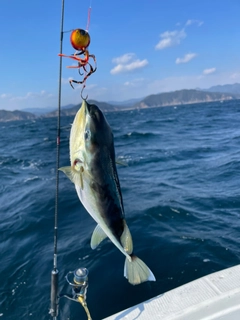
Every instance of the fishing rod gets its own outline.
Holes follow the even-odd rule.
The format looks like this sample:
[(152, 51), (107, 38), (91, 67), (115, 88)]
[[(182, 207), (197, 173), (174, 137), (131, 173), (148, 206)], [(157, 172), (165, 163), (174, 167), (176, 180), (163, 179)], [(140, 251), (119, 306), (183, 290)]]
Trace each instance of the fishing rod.
[[(51, 273), (51, 290), (50, 299), (51, 301), (49, 314), (53, 317), (53, 320), (57, 320), (59, 309), (59, 299), (64, 297), (73, 301), (79, 302), (83, 307), (86, 313), (89, 320), (91, 320), (90, 312), (89, 312), (86, 301), (86, 297), (88, 285), (88, 270), (85, 268), (79, 268), (73, 271), (69, 271), (66, 276), (66, 280), (72, 289), (72, 294), (63, 294), (59, 295), (58, 291), (59, 273), (57, 266), (57, 251), (58, 229), (58, 214), (59, 178), (59, 173), (60, 151), (60, 138), (61, 128), (60, 124), (61, 114), (61, 96), (62, 62), (62, 57), (63, 37), (64, 33), (63, 29), (64, 23), (64, 0), (62, 0), (61, 12), (60, 35), (60, 47), (59, 74), (59, 79), (58, 102), (57, 125), (56, 158), (56, 186), (55, 203), (54, 226), (54, 244), (53, 265), (53, 269)], [(90, 19), (91, 5), (90, 1), (90, 6), (88, 12), (88, 18), (86, 34), (88, 37), (88, 30)], [(85, 72), (86, 72), (85, 65), (88, 64), (88, 60), (84, 60), (84, 64), (80, 65), (80, 61), (78, 67), (83, 66)], [(93, 72), (91, 66), (91, 73), (89, 73), (85, 76), (83, 84), (83, 88), (84, 90), (86, 78)], [(89, 44), (90, 42), (90, 36), (89, 38)], [(76, 54), (81, 54), (81, 52)], [(83, 29), (76, 29), (81, 30)]]
[[(51, 273), (51, 306), (50, 313), (54, 320), (56, 320), (58, 315), (58, 280), (59, 272), (57, 268), (57, 248), (58, 226), (58, 205), (59, 183), (59, 173), (60, 147), (60, 123), (61, 101), (61, 88), (62, 66), (62, 57), (60, 57), (59, 68), (59, 82), (58, 101), (58, 105), (57, 128), (57, 137), (56, 160), (56, 185), (55, 204), (54, 239), (54, 248), (53, 265), (53, 269)], [(63, 35), (64, 13), (64, 0), (62, 0), (61, 16), (60, 33), (60, 51), (62, 54)]]

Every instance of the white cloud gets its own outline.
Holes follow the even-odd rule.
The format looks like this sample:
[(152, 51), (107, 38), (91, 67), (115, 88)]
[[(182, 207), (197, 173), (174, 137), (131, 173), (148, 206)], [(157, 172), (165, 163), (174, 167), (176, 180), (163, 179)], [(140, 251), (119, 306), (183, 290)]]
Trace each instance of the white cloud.
[(133, 81), (126, 81), (124, 84), (124, 86), (132, 87), (136, 87), (140, 85), (141, 85), (144, 80), (144, 78), (137, 78), (135, 79), (131, 80)]
[(156, 50), (161, 50), (172, 46), (179, 45), (182, 39), (186, 38), (186, 34), (183, 28), (182, 30), (181, 30), (167, 31), (161, 34), (160, 37), (161, 39), (155, 47)]
[(10, 97), (10, 101), (14, 101), (29, 100), (39, 98), (50, 98), (54, 96), (53, 94), (49, 93), (44, 90), (39, 91), (41, 92), (29, 92), (23, 96), (8, 96)]
[(28, 92), (26, 95), (22, 96), (14, 96), (10, 99), (11, 101), (20, 100), (25, 100), (29, 99), (29, 98), (34, 96), (34, 93), (32, 92)]
[(203, 70), (203, 74), (205, 75), (208, 75), (214, 73), (216, 70), (216, 68), (211, 68)]
[[(156, 94), (162, 92), (166, 92), (184, 89), (189, 89), (202, 88), (206, 89), (215, 85), (232, 84), (236, 82), (236, 79), (229, 79), (235, 72), (240, 73), (239, 69), (229, 71), (222, 73), (218, 70), (209, 76), (198, 73), (192, 74), (183, 74), (180, 76), (176, 76), (162, 77), (160, 73), (156, 78), (150, 77), (129, 77), (121, 83), (113, 77), (111, 83), (105, 83), (106, 88), (105, 89), (98, 87), (87, 92), (88, 84), (84, 91), (84, 94), (89, 94), (89, 99), (93, 99), (99, 101), (121, 101), (129, 99), (143, 97), (152, 94)], [(63, 104), (75, 103), (79, 103), (79, 95), (77, 91), (71, 90), (67, 100)], [(70, 101), (74, 98), (75, 97), (75, 101)], [(102, 82), (98, 85), (101, 86)]]
[(74, 78), (71, 77), (67, 78), (62, 78), (61, 81), (62, 84), (69, 84), (69, 81), (73, 79)]
[(114, 75), (115, 74), (121, 73), (134, 71), (134, 70), (142, 68), (149, 64), (147, 59), (142, 60), (138, 59), (136, 59), (136, 55), (132, 53), (128, 53), (121, 56), (113, 59), (112, 62), (118, 64), (109, 72)]
[(97, 84), (89, 84), (89, 86), (88, 84), (86, 88), (90, 90), (97, 87)]
[(0, 97), (0, 98), (5, 99), (9, 98), (12, 96), (8, 94), (3, 93), (5, 94), (1, 94)]
[(186, 63), (188, 62), (197, 56), (197, 54), (195, 53), (187, 53), (189, 54), (185, 54), (183, 58), (177, 58), (175, 62), (176, 62), (176, 64)]
[(228, 79), (228, 75), (224, 73), (225, 74), (214, 74), (210, 77), (203, 76), (199, 77), (199, 74), (191, 75), (176, 76), (168, 77), (161, 79), (157, 79), (153, 81), (147, 82), (141, 92), (143, 96), (147, 94), (154, 94), (162, 92), (166, 92), (185, 89), (191, 89), (200, 88), (205, 89), (218, 84), (222, 84), (231, 83)]
[(197, 24), (198, 27), (203, 26), (201, 25), (205, 22), (199, 20), (191, 19), (189, 19), (188, 21), (187, 19), (186, 26), (189, 26), (193, 24)]
[(133, 58), (134, 60), (135, 54), (133, 53), (128, 53), (126, 54), (125, 54), (119, 57), (115, 58), (112, 59), (112, 62), (116, 64), (125, 64), (132, 60)]
[(11, 110), (20, 110), (25, 108), (29, 108), (34, 106), (36, 108), (40, 108), (48, 106), (51, 107), (55, 107), (57, 104), (57, 95), (46, 91), (42, 90), (38, 92), (34, 92), (30, 91), (22, 95), (6, 94), (5, 93), (1, 94), (0, 95), (0, 109)]
[(230, 77), (232, 79), (240, 79), (240, 73), (236, 72), (237, 73), (233, 73)]

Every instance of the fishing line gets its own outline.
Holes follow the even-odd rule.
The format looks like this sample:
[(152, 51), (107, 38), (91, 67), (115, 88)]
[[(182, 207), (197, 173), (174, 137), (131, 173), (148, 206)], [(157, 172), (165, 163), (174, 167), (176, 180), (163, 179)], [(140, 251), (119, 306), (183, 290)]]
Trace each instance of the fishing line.
[(86, 86), (86, 82), (89, 76), (94, 73), (97, 69), (97, 63), (96, 58), (94, 54), (90, 53), (89, 49), (90, 41), (90, 36), (88, 30), (90, 24), (91, 12), (91, 0), (90, 1), (90, 5), (88, 11), (87, 25), (85, 30), (78, 28), (72, 31), (70, 36), (70, 40), (72, 47), (76, 50), (74, 54), (70, 55), (59, 53), (58, 56), (69, 58), (77, 62), (77, 65), (67, 66), (67, 68), (74, 68), (78, 69), (78, 73), (84, 77), (80, 80), (69, 79), (69, 83), (74, 90), (73, 84), (78, 84), (82, 85), (81, 96), (83, 100), (86, 100), (89, 96), (83, 97), (83, 91)]
[(88, 33), (89, 25), (90, 25), (91, 11), (92, 7), (91, 9), (91, 0), (90, 1), (90, 5), (88, 11), (88, 16), (86, 30)]
[(73, 31), (75, 29), (70, 29), (72, 30), (63, 31), (63, 33), (68, 33)]

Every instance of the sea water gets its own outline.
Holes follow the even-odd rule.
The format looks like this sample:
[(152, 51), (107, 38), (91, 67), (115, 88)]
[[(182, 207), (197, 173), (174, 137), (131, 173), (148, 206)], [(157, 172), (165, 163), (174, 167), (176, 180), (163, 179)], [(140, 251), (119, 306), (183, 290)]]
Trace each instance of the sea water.
[[(64, 277), (68, 272), (80, 267), (86, 267), (89, 271), (89, 285), (87, 295), (87, 303), (93, 319), (98, 320), (205, 275), (240, 263), (240, 100), (222, 103), (218, 102), (119, 112), (107, 113), (106, 117), (113, 130), (117, 158), (128, 165), (117, 167), (123, 196), (126, 219), (133, 237), (134, 251), (153, 271), (157, 280), (132, 287), (123, 276), (124, 256), (109, 240), (105, 240), (96, 250), (90, 250), (90, 238), (96, 224), (83, 207), (78, 198), (73, 184), (60, 171), (59, 176), (58, 244), (59, 293), (72, 293)], [(0, 206), (0, 251), (1, 255), (0, 272), (0, 319), (21, 319), (44, 320), (49, 319), (51, 271), (53, 267), (53, 252), (56, 175), (56, 118), (40, 118), (34, 121), (20, 121), (0, 123)], [(69, 165), (69, 136), (73, 117), (61, 117), (60, 167)], [(61, 297), (59, 307), (59, 319), (86, 319), (82, 305)]]

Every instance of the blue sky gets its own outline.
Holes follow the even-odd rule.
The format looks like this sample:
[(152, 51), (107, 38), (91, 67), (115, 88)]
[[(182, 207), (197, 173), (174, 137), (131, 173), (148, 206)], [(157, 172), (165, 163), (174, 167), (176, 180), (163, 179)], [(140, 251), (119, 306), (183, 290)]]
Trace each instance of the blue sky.
[[(91, 0), (92, 9), (89, 32), (91, 37), (90, 52), (96, 55), (98, 67), (97, 71), (89, 77), (84, 94), (88, 94), (89, 98), (101, 101), (120, 100), (143, 97), (151, 94), (188, 88), (207, 88), (214, 85), (240, 82), (240, 0), (234, 0), (129, 0)], [(10, 110), (37, 107), (35, 108), (57, 107), (58, 87), (61, 0), (42, 1), (38, 0), (0, 0), (0, 109)], [(80, 28), (85, 29), (90, 1), (65, 0), (65, 10), (64, 31)], [(62, 105), (80, 103), (80, 86), (73, 90), (68, 83), (69, 78), (81, 80), (76, 69), (67, 69), (66, 66), (74, 63), (69, 59), (63, 58)], [(70, 33), (64, 33), (63, 53), (70, 55), (74, 52), (69, 40)]]

